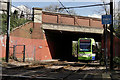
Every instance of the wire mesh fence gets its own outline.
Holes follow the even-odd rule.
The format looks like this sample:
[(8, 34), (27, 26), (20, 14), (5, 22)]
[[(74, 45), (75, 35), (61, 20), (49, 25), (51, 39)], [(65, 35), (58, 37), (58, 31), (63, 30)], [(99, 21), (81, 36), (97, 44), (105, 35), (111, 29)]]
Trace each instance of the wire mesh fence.
[(31, 45), (27, 45), (26, 48), (26, 60), (31, 61), (29, 60), (35, 61), (35, 54), (36, 48), (35, 50), (36, 47)]
[(25, 45), (13, 45), (13, 59), (19, 60), (18, 59), (18, 57), (20, 61), (22, 58), (24, 63), (25, 61)]
[(13, 59), (25, 62), (26, 61), (36, 61), (35, 50), (36, 52), (36, 47), (32, 45), (13, 45), (13, 52), (12, 56), (13, 54)]
[[(13, 51), (11, 53), (11, 58), (12, 56), (14, 60), (23, 61), (23, 62), (28, 61), (35, 61), (35, 55), (36, 47), (31, 45), (13, 45), (12, 49)], [(13, 53), (13, 54), (12, 55), (12, 53)]]

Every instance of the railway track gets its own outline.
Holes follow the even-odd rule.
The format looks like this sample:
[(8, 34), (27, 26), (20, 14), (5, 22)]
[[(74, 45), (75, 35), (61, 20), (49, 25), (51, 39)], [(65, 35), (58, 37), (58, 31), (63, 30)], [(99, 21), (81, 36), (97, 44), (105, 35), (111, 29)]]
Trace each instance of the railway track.
[[(96, 72), (93, 72), (97, 69), (100, 69), (100, 66), (99, 65), (95, 65), (93, 62), (92, 64), (90, 63), (78, 62), (74, 62), (60, 61), (57, 61), (53, 62), (43, 62), (36, 65), (37, 64), (27, 66), (25, 67), (14, 68), (13, 70), (13, 68), (9, 69), (11, 68), (7, 69), (7, 68), (3, 70), (3, 76), (5, 75), (14, 76), (12, 75), (17, 76), (22, 76), (20, 77), (25, 76), (23, 77), (27, 76), (26, 77), (28, 76), (32, 78), (43, 77), (41, 78), (45, 77), (43, 78), (50, 78), (48, 79), (54, 78), (58, 80), (60, 79), (65, 80), (69, 78), (69, 76), (72, 76), (74, 74), (81, 74), (79, 73), (84, 74), (86, 74), (89, 69), (89, 74), (90, 73), (96, 73)], [(91, 72), (90, 72), (89, 68), (91, 69), (90, 67), (92, 67), (92, 68)], [(94, 66), (93, 68), (93, 63), (94, 65)], [(98, 72), (97, 73), (101, 72), (100, 71)]]

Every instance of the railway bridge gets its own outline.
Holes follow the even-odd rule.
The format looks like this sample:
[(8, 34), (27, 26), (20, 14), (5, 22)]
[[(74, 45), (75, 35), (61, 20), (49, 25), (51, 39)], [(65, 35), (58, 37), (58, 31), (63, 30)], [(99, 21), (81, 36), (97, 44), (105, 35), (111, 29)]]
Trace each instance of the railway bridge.
[[(36, 32), (42, 33), (43, 33), (43, 35), (47, 41), (50, 51), (51, 55), (52, 53), (52, 58), (66, 59), (70, 59), (70, 58), (72, 54), (72, 41), (77, 41), (79, 37), (80, 38), (86, 38), (84, 37), (90, 38), (94, 38), (96, 42), (101, 42), (101, 36), (103, 33), (103, 25), (101, 23), (101, 19), (95, 18), (86, 17), (80, 16), (70, 15), (66, 14), (54, 13), (42, 11), (42, 9), (40, 8), (33, 8), (34, 16), (34, 28), (32, 36), (32, 38), (41, 38), (41, 36), (39, 35), (34, 35), (38, 33)], [(38, 30), (39, 28), (39, 32)], [(40, 31), (41, 28), (41, 32)], [(42, 26), (39, 26), (40, 25)]]

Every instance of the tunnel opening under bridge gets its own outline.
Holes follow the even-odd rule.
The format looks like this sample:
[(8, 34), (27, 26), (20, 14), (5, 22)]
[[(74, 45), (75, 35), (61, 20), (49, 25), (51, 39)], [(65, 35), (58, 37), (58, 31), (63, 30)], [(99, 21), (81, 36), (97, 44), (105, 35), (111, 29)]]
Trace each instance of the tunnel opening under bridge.
[(94, 38), (96, 42), (101, 42), (102, 34), (87, 33), (79, 32), (73, 32), (65, 31), (51, 30), (47, 30), (46, 28), (45, 33), (45, 34), (47, 41), (48, 45), (52, 58), (53, 59), (57, 59), (62, 60), (73, 61), (77, 59), (74, 57), (73, 57), (72, 52), (73, 48), (72, 50), (73, 41), (78, 41), (79, 38), (86, 38), (84, 37), (89, 38)]

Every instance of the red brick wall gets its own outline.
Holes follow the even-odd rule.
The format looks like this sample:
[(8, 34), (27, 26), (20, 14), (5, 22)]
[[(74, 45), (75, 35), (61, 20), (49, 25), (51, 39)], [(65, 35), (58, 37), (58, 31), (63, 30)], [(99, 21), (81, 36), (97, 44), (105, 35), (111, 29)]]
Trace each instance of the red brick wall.
[[(11, 36), (15, 36), (15, 37), (29, 38), (30, 39), (32, 38), (32, 39), (43, 39), (44, 38), (44, 35), (41, 27), (42, 24), (41, 23), (32, 23), (32, 22), (30, 22), (26, 24), (21, 26), (21, 27), (19, 27), (12, 31), (10, 34)], [(32, 33), (30, 32), (30, 28), (33, 29), (33, 32)], [(35, 25), (33, 26), (33, 25)], [(33, 28), (34, 27), (34, 28)]]
[[(48, 44), (45, 38), (45, 36), (41, 27), (41, 24), (39, 23), (34, 23), (34, 29), (33, 27), (33, 23), (32, 22), (15, 29), (10, 35), (10, 56), (13, 55), (13, 45), (21, 45), (25, 45), (26, 49), (26, 58), (30, 58), (34, 59), (34, 55), (35, 55), (35, 59), (38, 60), (45, 60), (52, 59), (52, 56), (50, 52)], [(6, 37), (4, 37), (2, 41), (0, 39), (0, 47), (0, 51), (2, 55), (0, 57), (5, 57), (6, 53)], [(21, 47), (22, 46), (17, 46), (16, 49), (17, 53), (22, 53), (23, 49), (23, 46)], [(18, 58), (22, 58), (23, 56), (23, 54), (18, 54), (16, 55)], [(31, 27), (32, 28), (33, 28), (33, 30), (32, 34), (29, 33)], [(3, 40), (3, 43), (1, 43), (2, 42)], [(2, 46), (3, 45), (5, 46)]]
[(31, 38), (30, 29), (31, 28), (33, 28), (33, 23), (31, 22), (29, 23), (28, 23), (24, 25), (23, 24), (20, 28), (20, 26), (14, 30), (12, 31), (10, 35), (12, 36), (21, 37), (27, 38)]
[(34, 26), (33, 31), (31, 37), (33, 39), (44, 39), (44, 36), (41, 26), (43, 24), (39, 23), (34, 23)]
[(57, 15), (45, 14), (43, 14), (42, 17), (42, 21), (46, 23), (57, 23)]
[(6, 44), (5, 40), (6, 42), (6, 37), (5, 37), (1, 35), (0, 36), (0, 50), (1, 54), (0, 52), (0, 58), (5, 57), (5, 56), (6, 48), (5, 50), (6, 46)]
[(77, 16), (64, 14), (53, 13), (47, 12), (43, 12), (42, 15), (42, 22), (45, 23), (53, 23), (58, 24), (73, 25), (81, 26), (90, 27), (103, 28), (103, 26), (100, 19), (94, 18), (85, 17), (81, 16)]
[(89, 27), (89, 19), (79, 18), (78, 17), (76, 25), (81, 26), (85, 26)]
[[(114, 39), (113, 44), (113, 55), (116, 56), (120, 56), (120, 39), (115, 36), (114, 35), (113, 41)], [(108, 53), (107, 53), (109, 57), (110, 55), (110, 34), (108, 32), (107, 41), (107, 45)], [(102, 47), (104, 50), (104, 43), (102, 38)]]
[(94, 20), (96, 19), (92, 20), (91, 21), (90, 25), (91, 24), (90, 26), (97, 27), (99, 28), (103, 26), (101, 22), (102, 21)]
[(60, 21), (61, 24), (70, 25), (74, 25), (74, 18), (70, 16), (64, 15), (63, 15), (60, 17), (59, 18), (61, 22)]
[[(26, 56), (25, 54), (26, 58), (30, 58), (28, 59), (33, 58), (34, 60), (34, 56), (35, 54), (35, 59), (38, 60), (47, 60), (52, 59), (51, 53), (50, 53), (48, 45), (46, 40), (44, 39), (45, 40), (41, 39), (31, 39), (16, 37), (10, 37), (10, 55), (13, 55), (13, 47), (12, 49), (13, 45), (25, 45), (26, 51), (25, 49)], [(1, 46), (2, 45), (0, 42), (0, 46), (1, 47), (2, 47), (2, 50), (2, 51), (1, 50), (0, 48), (0, 51), (0, 52), (3, 52), (2, 53), (2, 57), (5, 57), (6, 51), (5, 52), (6, 48), (7, 47), (4, 46)], [(22, 53), (23, 50), (22, 47), (20, 47), (15, 50), (19, 53), (21, 52)], [(22, 58), (22, 54), (18, 54), (17, 55), (18, 58)], [(5, 40), (6, 42), (5, 38), (5, 36), (3, 40), (4, 44), (5, 45)], [(35, 51), (34, 49), (35, 47)]]
[(2, 56), (2, 46), (1, 39), (1, 35), (0, 37), (0, 59)]
[(119, 39), (116, 37), (114, 37), (114, 47), (113, 51), (114, 49), (114, 54), (115, 56), (119, 56), (120, 58), (120, 39)]

